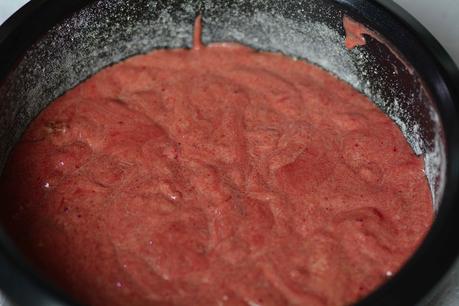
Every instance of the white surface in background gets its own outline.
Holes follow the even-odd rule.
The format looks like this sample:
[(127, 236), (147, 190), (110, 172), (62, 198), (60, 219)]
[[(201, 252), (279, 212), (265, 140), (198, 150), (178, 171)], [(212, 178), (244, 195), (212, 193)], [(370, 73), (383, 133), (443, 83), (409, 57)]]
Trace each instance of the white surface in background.
[[(459, 64), (459, 0), (393, 0), (408, 11), (424, 25), (439, 41), (445, 48), (454, 60)], [(23, 5), (29, 0), (0, 0), (0, 24), (4, 22), (7, 18)], [(441, 306), (450, 306), (459, 305), (459, 288), (450, 292), (448, 298), (442, 301), (438, 301), (430, 305)], [(459, 285), (459, 266), (455, 270), (455, 278)], [(7, 305), (0, 293), (0, 306), (5, 306)]]
[(19, 8), (23, 5), (29, 1), (27, 0), (0, 0), (0, 24), (2, 23)]
[(445, 48), (459, 66), (459, 0), (393, 0), (408, 11), (424, 25), (437, 39)]

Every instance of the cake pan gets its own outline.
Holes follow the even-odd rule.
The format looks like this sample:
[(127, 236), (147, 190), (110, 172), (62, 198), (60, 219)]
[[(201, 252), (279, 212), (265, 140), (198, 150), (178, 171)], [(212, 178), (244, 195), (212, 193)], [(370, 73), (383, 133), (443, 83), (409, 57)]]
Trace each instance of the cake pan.
[[(458, 181), (459, 177), (459, 127), (458, 123), (459, 73), (453, 62), (436, 40), (411, 16), (391, 1), (345, 0), (250, 0), (244, 1), (228, 0), (132, 0), (32, 0), (0, 27), (0, 168), (4, 166), (10, 151), (32, 119), (54, 99), (101, 69), (128, 57), (160, 48), (192, 47), (193, 22), (197, 15), (203, 15), (203, 43), (220, 42), (239, 42), (260, 50), (278, 52), (314, 63), (334, 74), (368, 96), (389, 116), (397, 123), (416, 154), (423, 156), (436, 215), (432, 228), (417, 251), (396, 274), (378, 289), (358, 303), (358, 305), (433, 305), (451, 288), (456, 285), (451, 277), (451, 270), (458, 254), (459, 242), (456, 235), (459, 231)], [(77, 298), (66, 295), (65, 290), (44, 277), (24, 258), (5, 232), (0, 229), (0, 289), (16, 305), (78, 305)], [(342, 21), (347, 18), (362, 25), (363, 44), (346, 48), (346, 32)]]

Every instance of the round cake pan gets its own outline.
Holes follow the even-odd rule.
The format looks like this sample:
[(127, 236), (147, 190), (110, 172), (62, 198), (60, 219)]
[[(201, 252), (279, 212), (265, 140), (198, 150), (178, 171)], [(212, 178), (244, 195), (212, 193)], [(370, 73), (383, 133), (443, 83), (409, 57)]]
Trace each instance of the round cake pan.
[[(238, 42), (260, 50), (278, 52), (309, 61), (327, 70), (365, 94), (382, 110), (397, 123), (415, 153), (425, 159), (425, 171), (431, 190), (436, 217), (431, 230), (417, 251), (396, 274), (378, 289), (361, 301), (358, 305), (430, 305), (452, 286), (450, 272), (459, 250), (459, 241), (455, 234), (459, 232), (458, 180), (459, 176), (459, 127), (458, 123), (459, 73), (453, 62), (436, 40), (416, 21), (402, 9), (391, 1), (346, 0), (249, 0), (245, 1), (227, 0), (133, 0), (32, 0), (0, 27), (0, 168), (4, 166), (10, 151), (33, 118), (52, 101), (96, 72), (127, 57), (160, 48), (188, 48), (192, 46), (193, 23), (197, 15), (203, 15), (203, 43), (220, 42)], [(20, 253), (4, 231), (0, 231), (0, 288), (15, 305), (78, 305), (59, 285), (42, 277)], [(346, 47), (345, 18), (362, 25), (364, 42), (358, 46)]]

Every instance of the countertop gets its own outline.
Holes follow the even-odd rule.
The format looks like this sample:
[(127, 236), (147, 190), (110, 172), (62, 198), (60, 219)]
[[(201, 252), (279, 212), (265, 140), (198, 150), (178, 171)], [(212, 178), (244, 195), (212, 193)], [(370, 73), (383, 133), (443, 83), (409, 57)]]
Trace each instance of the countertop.
[[(424, 25), (439, 41), (445, 48), (458, 65), (459, 63), (459, 22), (457, 22), (459, 14), (459, 0), (393, 0), (408, 11)], [(459, 263), (453, 271), (457, 286), (453, 288), (446, 294), (444, 299), (435, 301), (431, 306), (450, 306), (459, 305)], [(28, 0), (0, 0), (0, 24), (2, 23), (21, 6), (28, 2)], [(8, 305), (0, 293), (0, 306), (6, 306)]]

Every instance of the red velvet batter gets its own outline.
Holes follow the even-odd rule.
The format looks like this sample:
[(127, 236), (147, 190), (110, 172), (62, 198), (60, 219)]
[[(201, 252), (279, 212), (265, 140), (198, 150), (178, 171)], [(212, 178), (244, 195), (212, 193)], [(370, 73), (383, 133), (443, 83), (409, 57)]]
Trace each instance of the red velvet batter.
[(80, 300), (91, 305), (345, 305), (367, 294), (397, 271), (418, 245), (429, 227), (433, 217), (430, 193), (423, 170), (423, 160), (414, 155), (397, 126), (365, 97), (343, 82), (313, 65), (276, 54), (260, 53), (238, 45), (219, 44), (190, 50), (162, 50), (134, 57), (98, 73), (50, 105), (30, 126), (12, 154), (2, 180), (3, 215), (5, 225), (34, 263)]

